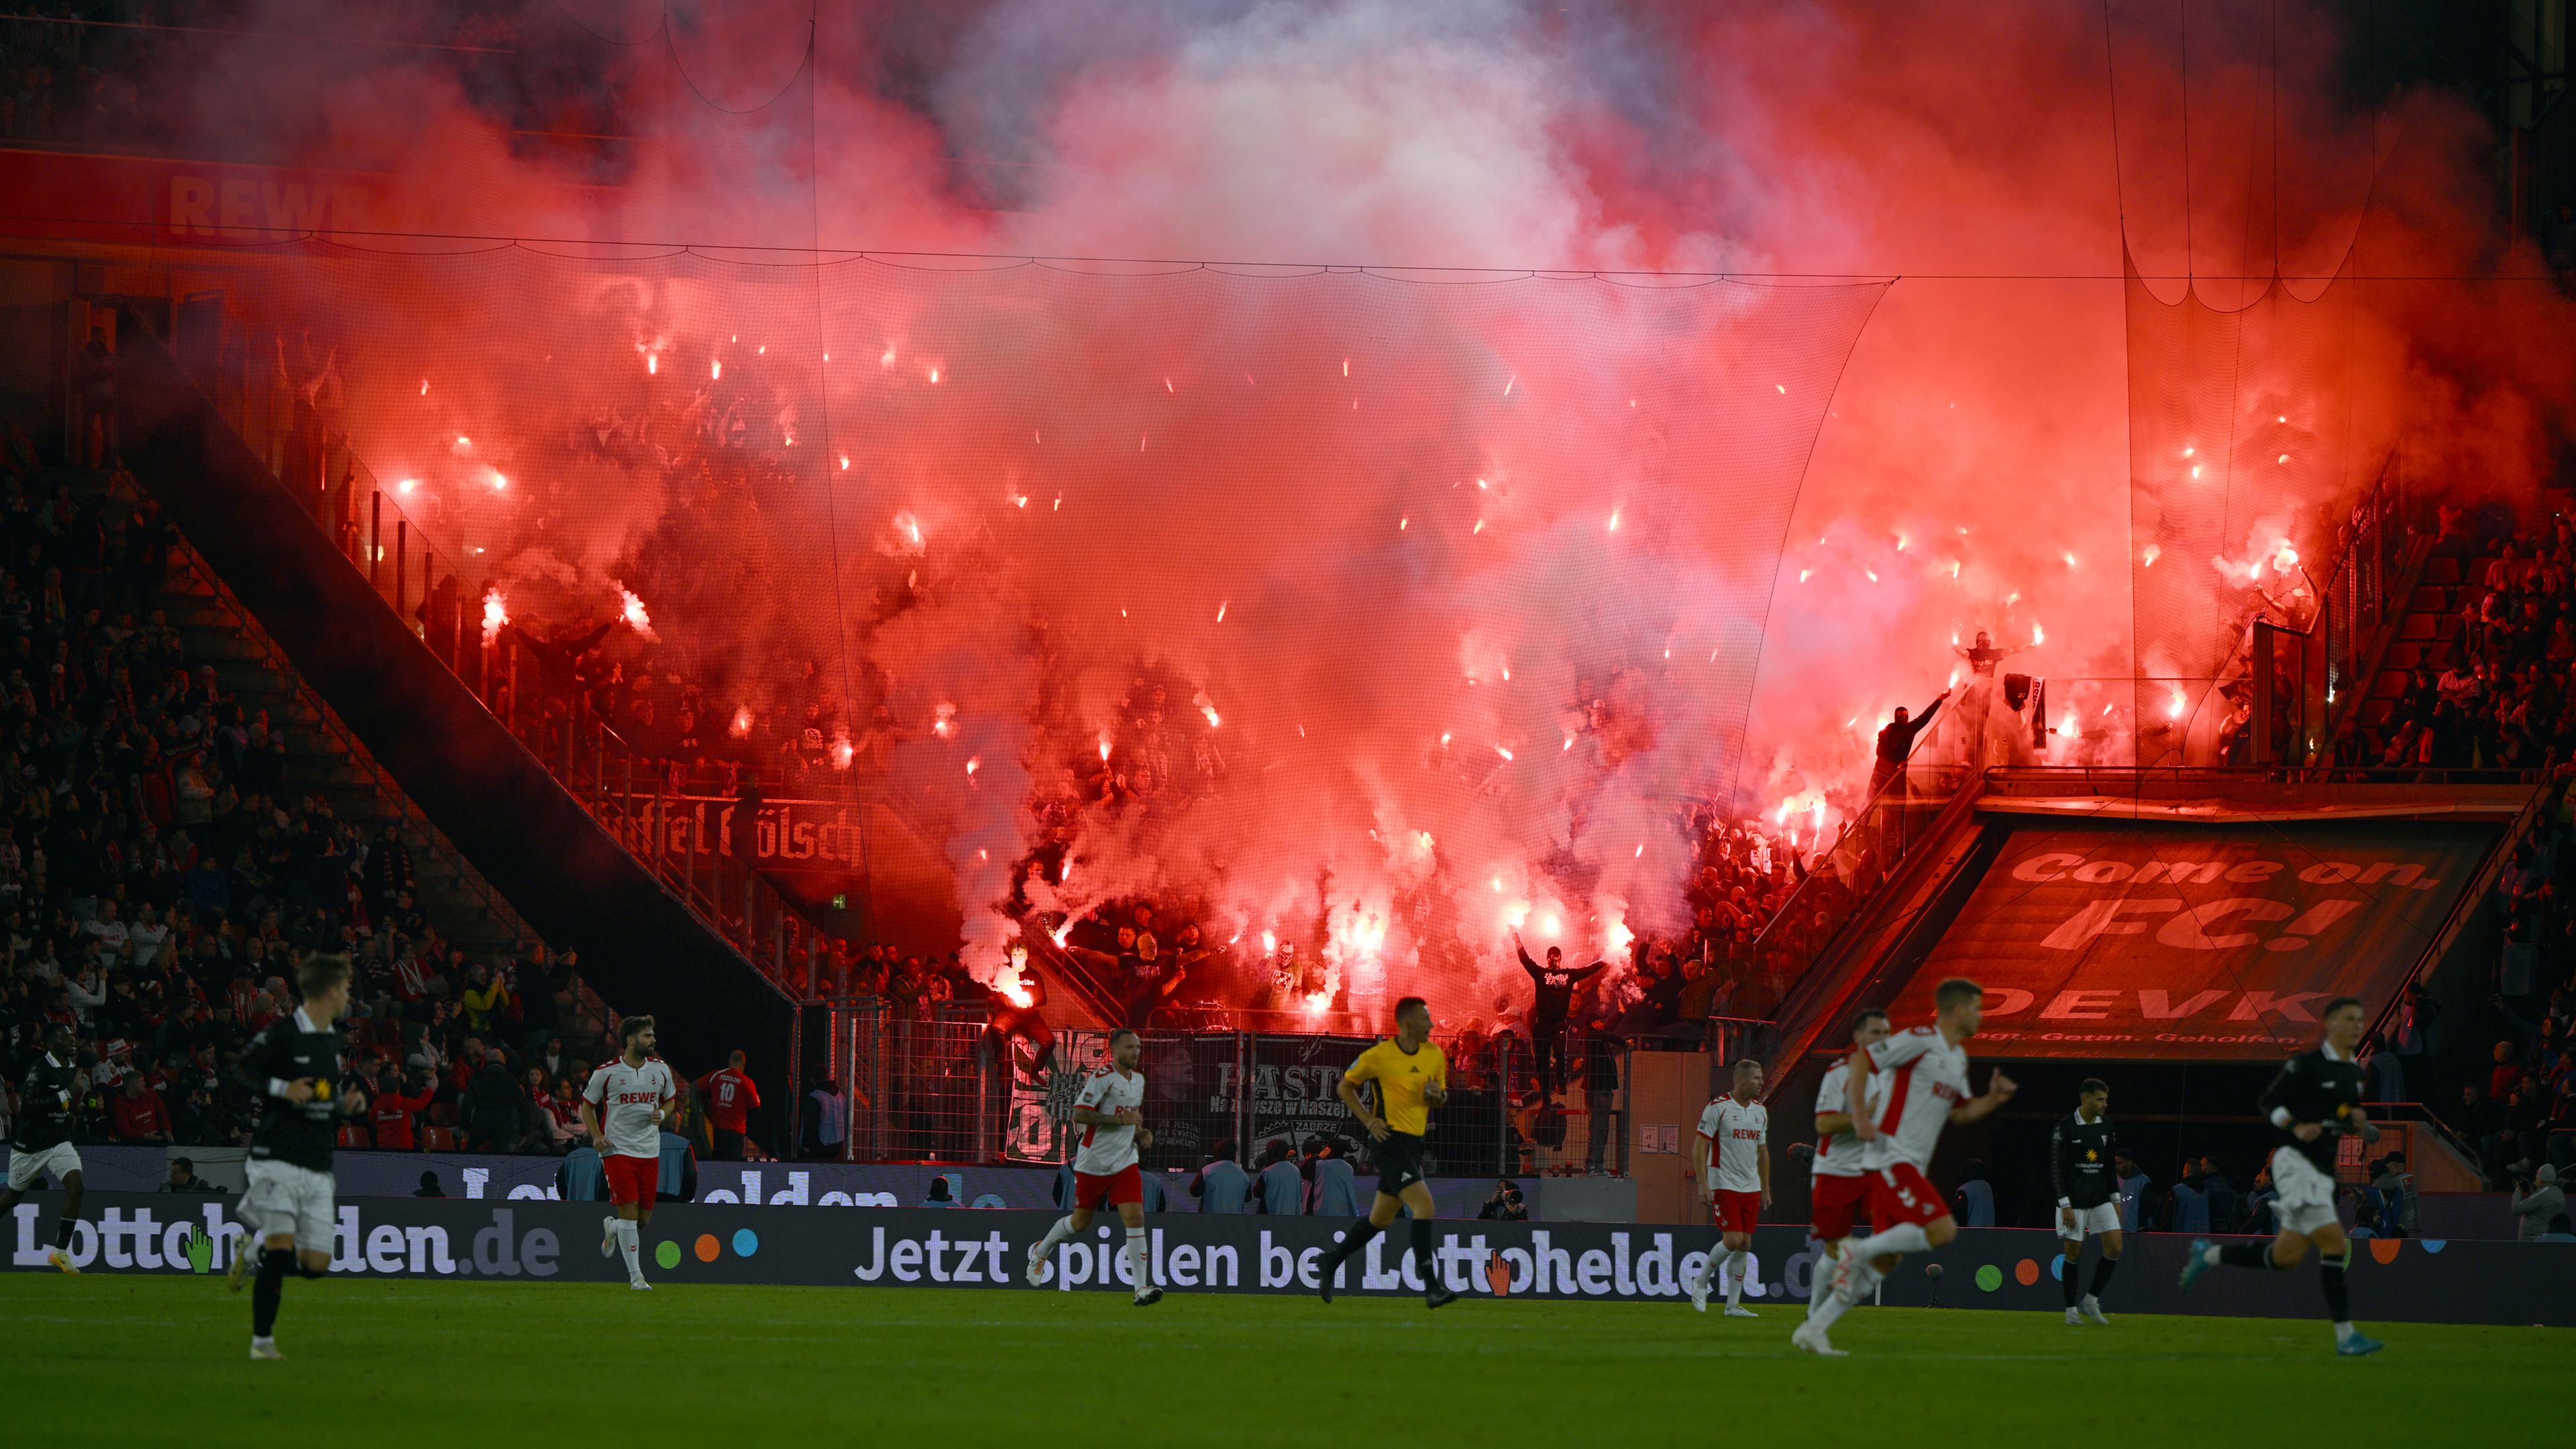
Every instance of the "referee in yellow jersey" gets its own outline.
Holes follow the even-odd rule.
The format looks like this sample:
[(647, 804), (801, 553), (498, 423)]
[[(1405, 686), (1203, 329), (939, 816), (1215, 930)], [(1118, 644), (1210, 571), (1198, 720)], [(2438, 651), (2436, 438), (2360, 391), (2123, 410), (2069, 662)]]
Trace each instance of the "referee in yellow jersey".
[[(1397, 1037), (1375, 1043), (1346, 1071), (1336, 1086), (1341, 1100), (1373, 1140), (1372, 1154), (1379, 1176), (1370, 1214), (1356, 1223), (1322, 1262), (1320, 1294), (1331, 1303), (1338, 1269), (1394, 1221), (1400, 1205), (1412, 1214), (1411, 1247), (1430, 1309), (1441, 1307), (1458, 1297), (1439, 1272), (1432, 1245), (1432, 1220), (1437, 1212), (1420, 1164), (1430, 1108), (1446, 1101), (1446, 1064), (1444, 1052), (1429, 1041), (1433, 1019), (1422, 997), (1404, 997), (1396, 1004)], [(1376, 1082), (1383, 1115), (1372, 1115), (1360, 1094), (1362, 1083)]]

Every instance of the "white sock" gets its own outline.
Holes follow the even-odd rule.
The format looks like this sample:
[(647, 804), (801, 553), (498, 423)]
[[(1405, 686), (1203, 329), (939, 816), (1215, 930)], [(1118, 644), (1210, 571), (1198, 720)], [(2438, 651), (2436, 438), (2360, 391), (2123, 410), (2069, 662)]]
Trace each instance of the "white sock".
[(1696, 1278), (1696, 1287), (1703, 1292), (1715, 1282), (1724, 1254), (1723, 1249), (1714, 1249), (1708, 1255)]
[(1827, 1329), (1852, 1306), (1830, 1290), (1816, 1294), (1809, 1304), (1808, 1323), (1821, 1331)]
[(2349, 1322), (2336, 1322), (2333, 1327), (2338, 1345), (2348, 1343), (2355, 1333), (2355, 1326)]
[(631, 1279), (641, 1277), (639, 1258), (639, 1241), (638, 1224), (632, 1220), (618, 1219), (616, 1223), (616, 1233), (621, 1251)]
[(1076, 1230), (1069, 1215), (1059, 1218), (1035, 1248), (1034, 1255), (1041, 1260), (1051, 1255), (1058, 1246), (1075, 1235)]
[(1730, 1307), (1740, 1306), (1743, 1294), (1745, 1268), (1749, 1254), (1742, 1249), (1728, 1254), (1725, 1261), (1728, 1276), (1727, 1303)]
[(1887, 1255), (1929, 1251), (1931, 1247), (1924, 1229), (1920, 1225), (1908, 1223), (1894, 1226), (1869, 1237), (1847, 1245), (1847, 1251), (1858, 1254), (1864, 1261)]
[(1136, 1294), (1141, 1296), (1151, 1288), (1148, 1259), (1146, 1229), (1127, 1229), (1124, 1252)]

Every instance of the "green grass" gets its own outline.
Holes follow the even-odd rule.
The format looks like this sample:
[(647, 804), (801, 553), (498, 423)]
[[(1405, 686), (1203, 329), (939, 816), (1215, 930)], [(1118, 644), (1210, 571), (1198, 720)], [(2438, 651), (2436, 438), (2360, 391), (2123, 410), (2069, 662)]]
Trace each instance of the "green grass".
[(1798, 1309), (1773, 1305), (1756, 1322), (1697, 1316), (1683, 1307), (1483, 1300), (1429, 1314), (1410, 1301), (1174, 1296), (1138, 1311), (1117, 1294), (665, 1285), (649, 1296), (606, 1285), (339, 1281), (290, 1284), (279, 1336), (285, 1363), (246, 1361), (248, 1303), (211, 1278), (0, 1274), (0, 1415), (11, 1443), (474, 1443), (769, 1445), (893, 1431), (891, 1443), (1240, 1446), (1384, 1441), (1399, 1445), (1775, 1444), (1783, 1447), (1892, 1442), (1855, 1422), (1872, 1405), (1903, 1426), (1896, 1442), (2005, 1446), (2277, 1439), (2283, 1396), (2318, 1433), (2394, 1444), (2475, 1441), (2484, 1449), (2568, 1443), (2561, 1386), (2576, 1330), (2384, 1325), (2389, 1352), (2374, 1360), (2336, 1361), (2320, 1322), (2123, 1316), (2109, 1329), (2071, 1330), (2055, 1317), (1982, 1310), (1856, 1309), (1835, 1335), (1853, 1358), (1820, 1362), (1786, 1346)]

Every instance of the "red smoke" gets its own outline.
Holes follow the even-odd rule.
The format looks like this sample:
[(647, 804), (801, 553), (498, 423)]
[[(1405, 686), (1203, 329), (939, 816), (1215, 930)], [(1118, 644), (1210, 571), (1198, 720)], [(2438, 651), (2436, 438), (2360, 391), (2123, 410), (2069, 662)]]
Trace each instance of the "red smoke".
[[(1507, 928), (1555, 917), (1576, 952), (1679, 926), (1680, 803), (1709, 796), (1814, 832), (1851, 808), (1875, 725), (1952, 679), (1951, 639), (1989, 628), (2095, 734), (2047, 757), (2126, 760), (2170, 688), (2197, 701), (2253, 602), (2244, 571), (2287, 546), (2323, 571), (2338, 510), (2401, 442), (2421, 475), (2471, 492), (2528, 486), (2570, 401), (2554, 349), (2567, 317), (2548, 286), (2393, 280), (2534, 272), (2490, 233), (2476, 122), (2442, 97), (2341, 95), (2338, 39), (2303, 7), (2191, 5), (2187, 47), (2171, 7), (2008, 3), (1557, 7), (1502, 3), (832, 7), (715, 12), (569, 2), (592, 41), (531, 10), (522, 52), (612, 79), (626, 131), (609, 175), (573, 178), (445, 81), (395, 59), (329, 86), (310, 160), (376, 161), (407, 179), (390, 229), (825, 250), (671, 258), (662, 248), (279, 264), (266, 272), (277, 316), (330, 329), (358, 449), (383, 478), (422, 477), (421, 515), (457, 550), (483, 549), (515, 615), (606, 618), (640, 596), (663, 652), (728, 711), (789, 712), (807, 659), (857, 731), (880, 694), (902, 726), (891, 779), (948, 853), (980, 970), (998, 965), (1010, 868), (1034, 839), (1029, 792), (1135, 728), (1162, 679), (1165, 746), (1213, 783), (1192, 802), (1088, 817), (1071, 883), (1044, 882), (1039, 903), (1194, 897), (1220, 930), (1273, 931), (1326, 948), (1359, 999), (1429, 978), (1458, 1012), (1485, 1005)], [(2225, 409), (2312, 403), (2290, 463), (2229, 478), (2205, 548), (2166, 560), (2153, 530), (2181, 504), (2135, 455), (2132, 402), (2174, 359), (2132, 356), (2128, 258), (2155, 299), (2235, 312), (2285, 271), (2289, 297), (2341, 307), (2339, 343), (2303, 372), (2261, 344), (2237, 348)], [(1758, 279), (1309, 276), (1313, 266), (1740, 271)], [(2189, 571), (2189, 628), (2133, 624), (2134, 583), (2147, 568)], [(1048, 272), (960, 260), (852, 261), (851, 249), (1139, 258)], [(1277, 264), (1189, 274), (1167, 259)]]

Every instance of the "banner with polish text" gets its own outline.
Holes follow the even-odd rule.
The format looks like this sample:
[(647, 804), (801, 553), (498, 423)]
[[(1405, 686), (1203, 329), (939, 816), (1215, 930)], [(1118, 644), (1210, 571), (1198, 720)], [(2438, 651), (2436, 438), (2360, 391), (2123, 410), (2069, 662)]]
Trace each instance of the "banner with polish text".
[(2051, 824), (2013, 827), (1960, 912), (1890, 1009), (1900, 1025), (1928, 1020), (1940, 980), (1967, 976), (1986, 986), (1984, 1026), (1971, 1052), (1998, 1058), (2251, 1061), (2275, 1059), (2314, 1042), (2319, 1010), (2336, 995), (2358, 995), (2374, 1013), (2395, 994), (2498, 834), (2496, 824), (2371, 820), (2213, 825)]

